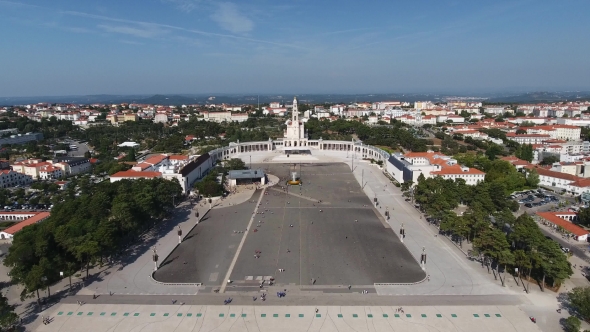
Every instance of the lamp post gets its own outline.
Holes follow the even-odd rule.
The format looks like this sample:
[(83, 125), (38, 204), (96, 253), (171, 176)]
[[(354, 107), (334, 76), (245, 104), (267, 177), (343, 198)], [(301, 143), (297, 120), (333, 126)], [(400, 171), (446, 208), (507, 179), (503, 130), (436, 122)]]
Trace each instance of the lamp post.
[(403, 240), (405, 237), (405, 232), (404, 225), (402, 222), (400, 230), (400, 238), (402, 243), (404, 242)]
[(182, 240), (182, 228), (181, 230), (180, 226), (178, 226), (178, 230), (177, 232), (179, 240), (179, 244), (181, 244)]
[(157, 271), (158, 267), (157, 262), (159, 257), (157, 253), (157, 252), (155, 245), (152, 249), (153, 253), (153, 261), (155, 265), (154, 266), (154, 271)]
[(422, 248), (421, 261), (421, 266), (422, 270), (425, 270), (425, 266), (427, 258), (427, 255), (425, 251), (425, 247)]

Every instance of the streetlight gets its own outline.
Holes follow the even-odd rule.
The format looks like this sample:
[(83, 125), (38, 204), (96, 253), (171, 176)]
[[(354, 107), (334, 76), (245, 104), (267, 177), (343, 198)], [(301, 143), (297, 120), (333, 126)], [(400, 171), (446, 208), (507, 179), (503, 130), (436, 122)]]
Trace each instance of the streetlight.
[(404, 225), (402, 222), (400, 232), (400, 237), (402, 244), (403, 242), (404, 237), (405, 239), (405, 234)]
[(157, 271), (158, 267), (157, 263), (158, 261), (159, 255), (158, 257), (157, 251), (155, 245), (152, 249), (153, 253), (153, 260), (155, 265), (154, 266), (154, 271)]
[(422, 248), (421, 261), (421, 266), (422, 270), (425, 270), (425, 266), (427, 258), (427, 255), (425, 251), (425, 247)]

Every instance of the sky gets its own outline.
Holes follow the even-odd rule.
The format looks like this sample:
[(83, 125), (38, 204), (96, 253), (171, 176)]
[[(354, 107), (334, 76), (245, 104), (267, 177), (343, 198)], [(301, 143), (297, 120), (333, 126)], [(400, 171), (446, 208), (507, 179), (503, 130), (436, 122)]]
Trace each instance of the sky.
[(463, 0), (409, 1), (379, 0), (244, 0), (240, 1), (198, 0), (110, 0), (93, 1), (52, 0), (0, 0), (0, 97), (118, 94), (229, 94), (390, 93), (449, 93), (464, 94), (490, 92), (590, 90), (590, 0), (545, 1), (536, 0), (484, 1)]

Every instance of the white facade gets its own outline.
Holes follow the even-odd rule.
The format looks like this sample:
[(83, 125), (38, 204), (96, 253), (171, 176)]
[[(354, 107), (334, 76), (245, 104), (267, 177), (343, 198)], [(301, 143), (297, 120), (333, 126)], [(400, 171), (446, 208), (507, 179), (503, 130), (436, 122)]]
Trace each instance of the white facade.
[(156, 123), (167, 123), (168, 121), (168, 115), (165, 113), (159, 113), (155, 115), (153, 122)]
[(284, 133), (284, 140), (285, 147), (298, 147), (307, 146), (308, 138), (304, 128), (304, 120), (300, 119), (299, 116), (297, 98), (295, 97), (293, 102), (292, 115), (291, 119), (286, 122), (287, 128)]
[(415, 185), (418, 181), (421, 174), (426, 178), (438, 176), (448, 179), (463, 179), (469, 185), (475, 185), (485, 179), (485, 173), (473, 168), (458, 165), (456, 160), (448, 156), (430, 151), (428, 152), (411, 152), (404, 155), (397, 153), (390, 156), (386, 163), (386, 170), (397, 182), (401, 183), (412, 181)]
[(12, 170), (2, 170), (0, 173), (0, 188), (6, 188), (13, 187), (19, 185), (25, 185), (29, 184), (33, 182), (32, 176), (16, 172)]

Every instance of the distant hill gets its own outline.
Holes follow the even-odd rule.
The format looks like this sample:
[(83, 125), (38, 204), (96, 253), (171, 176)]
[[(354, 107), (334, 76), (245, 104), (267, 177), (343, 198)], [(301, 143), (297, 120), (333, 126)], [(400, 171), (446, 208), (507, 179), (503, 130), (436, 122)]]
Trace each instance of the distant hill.
[[(27, 97), (0, 97), (0, 106), (24, 105), (42, 102), (57, 103), (87, 104), (98, 103), (112, 104), (123, 103), (133, 103), (167, 105), (200, 104), (219, 104), (223, 103), (236, 105), (245, 104), (264, 104), (275, 101), (291, 104), (294, 96), (297, 96), (299, 101), (303, 103), (319, 104), (326, 103), (345, 103), (387, 101), (392, 100), (412, 102), (417, 101), (426, 101), (441, 102), (462, 97), (462, 95), (452, 94), (438, 94), (392, 93), (390, 94), (273, 94), (256, 95), (208, 94), (138, 95), (97, 95), (75, 96), (49, 96)], [(590, 100), (590, 92), (529, 92), (531, 93), (513, 94), (508, 93), (500, 94), (480, 94), (470, 97), (492, 103), (532, 103), (583, 100)]]
[(566, 101), (575, 101), (590, 100), (590, 92), (532, 92), (528, 93), (514, 95), (507, 95), (491, 97), (485, 101), (487, 102), (519, 103), (536, 103)]

